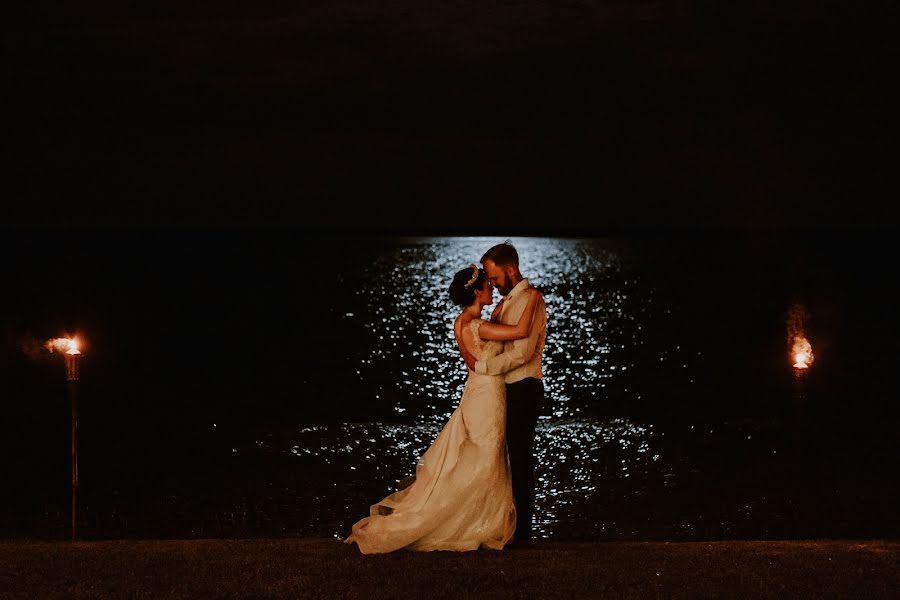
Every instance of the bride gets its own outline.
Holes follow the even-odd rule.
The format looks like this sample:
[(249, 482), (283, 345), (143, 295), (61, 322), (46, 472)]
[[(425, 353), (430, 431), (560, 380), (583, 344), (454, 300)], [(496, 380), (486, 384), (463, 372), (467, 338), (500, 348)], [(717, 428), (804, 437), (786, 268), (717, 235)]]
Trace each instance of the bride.
[[(353, 525), (351, 534), (344, 543), (357, 543), (363, 554), (384, 553), (400, 549), (423, 551), (443, 550), (468, 551), (480, 548), (502, 549), (512, 538), (516, 522), (516, 512), (511, 484), (505, 436), (506, 404), (503, 376), (480, 375), (470, 370), (461, 400), (443, 429), (418, 462), (414, 482), (370, 507), (370, 515)], [(516, 325), (503, 325), (481, 319), (482, 309), (493, 301), (485, 272), (474, 265), (457, 272), (449, 289), (451, 300), (464, 309), (454, 322), (454, 334), (461, 353), (483, 359), (500, 353), (503, 341), (526, 337), (531, 326), (539, 293), (531, 292), (526, 308)]]

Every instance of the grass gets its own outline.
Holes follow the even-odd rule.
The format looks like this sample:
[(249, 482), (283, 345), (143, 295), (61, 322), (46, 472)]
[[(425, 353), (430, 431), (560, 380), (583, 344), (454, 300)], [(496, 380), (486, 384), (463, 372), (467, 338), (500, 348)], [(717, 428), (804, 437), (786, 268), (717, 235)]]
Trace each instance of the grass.
[(0, 598), (338, 598), (467, 597), (490, 598), (521, 597), (554, 598), (589, 597), (648, 598), (745, 597), (751, 598), (828, 597), (890, 597), (900, 586), (900, 541), (768, 541), (596, 543), (535, 542), (500, 552), (446, 553), (399, 552), (387, 555), (365, 556), (333, 539), (244, 540), (139, 540), (65, 543), (61, 542), (0, 541)]

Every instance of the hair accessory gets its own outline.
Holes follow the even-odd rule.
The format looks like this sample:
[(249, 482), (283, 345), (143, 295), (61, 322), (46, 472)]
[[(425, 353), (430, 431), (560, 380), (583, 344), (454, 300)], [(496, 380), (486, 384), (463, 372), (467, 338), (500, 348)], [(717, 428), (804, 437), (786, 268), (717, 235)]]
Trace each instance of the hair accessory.
[(464, 286), (465, 289), (469, 289), (476, 281), (480, 275), (480, 271), (478, 267), (474, 264), (470, 264), (473, 270), (473, 274), (471, 278)]

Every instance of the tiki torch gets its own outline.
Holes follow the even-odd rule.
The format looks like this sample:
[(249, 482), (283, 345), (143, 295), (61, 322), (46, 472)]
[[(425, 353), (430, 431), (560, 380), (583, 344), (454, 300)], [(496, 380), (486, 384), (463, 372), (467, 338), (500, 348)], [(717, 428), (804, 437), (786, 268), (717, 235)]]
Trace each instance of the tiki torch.
[(78, 410), (80, 363), (81, 353), (79, 349), (79, 343), (77, 338), (57, 338), (48, 342), (47, 347), (52, 351), (65, 351), (64, 355), (67, 386), (71, 407), (71, 534), (73, 542), (76, 536), (77, 494), (79, 485), (78, 464)]
[(799, 401), (805, 400), (806, 395), (805, 382), (808, 370), (813, 361), (813, 354), (811, 345), (804, 335), (794, 335), (791, 351), (791, 359), (795, 362), (793, 363), (794, 381), (794, 398)]

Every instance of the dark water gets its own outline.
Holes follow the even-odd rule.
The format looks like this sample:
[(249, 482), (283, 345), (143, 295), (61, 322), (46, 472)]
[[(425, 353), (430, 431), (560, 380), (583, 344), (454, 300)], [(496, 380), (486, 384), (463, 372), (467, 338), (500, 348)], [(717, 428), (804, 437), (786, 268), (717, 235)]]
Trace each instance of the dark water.
[[(0, 504), (0, 535), (64, 538), (68, 524), (69, 412), (61, 358), (40, 348), (45, 339), (78, 330), (88, 342), (82, 363), (79, 526), (84, 537), (338, 536), (408, 474), (455, 406), (464, 384), (464, 365), (455, 352), (450, 324), (456, 312), (445, 295), (450, 276), (502, 238), (412, 238), (328, 237), (281, 231), (263, 233), (161, 231), (78, 235), (9, 233), (4, 239), (4, 255), (16, 258), (6, 271), (2, 367), (4, 490)], [(900, 460), (896, 431), (897, 298), (890, 285), (890, 236), (841, 233), (797, 236), (674, 234), (613, 239), (515, 238), (523, 273), (544, 291), (550, 315), (544, 365), (547, 402), (538, 427), (538, 535), (554, 539), (693, 539), (802, 537), (896, 537), (900, 531), (894, 508), (900, 498), (896, 475)], [(787, 322), (798, 311), (805, 312), (804, 330), (817, 357), (801, 385), (795, 380), (787, 348)]]

